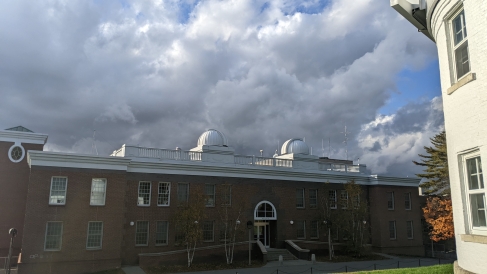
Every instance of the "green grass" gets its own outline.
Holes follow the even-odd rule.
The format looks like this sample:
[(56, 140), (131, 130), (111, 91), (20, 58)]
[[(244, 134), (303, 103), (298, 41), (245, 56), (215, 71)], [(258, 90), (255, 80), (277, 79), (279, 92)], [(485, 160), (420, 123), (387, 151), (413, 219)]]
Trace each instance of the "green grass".
[(453, 265), (451, 264), (446, 264), (442, 265), (438, 265), (425, 267), (409, 268), (396, 269), (384, 270), (368, 271), (354, 272), (352, 273), (359, 274), (414, 274), (453, 274)]

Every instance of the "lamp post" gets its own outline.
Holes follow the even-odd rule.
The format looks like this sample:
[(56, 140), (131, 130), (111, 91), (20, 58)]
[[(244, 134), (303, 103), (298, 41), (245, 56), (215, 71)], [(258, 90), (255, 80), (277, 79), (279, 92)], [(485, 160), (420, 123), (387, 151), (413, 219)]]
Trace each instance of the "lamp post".
[(11, 238), (10, 244), (9, 251), (7, 259), (7, 269), (6, 274), (10, 274), (11, 268), (11, 261), (12, 251), (14, 239), (14, 236), (15, 238), (17, 234), (17, 230), (15, 228), (11, 228), (9, 231)]
[(363, 236), (365, 228), (367, 221), (365, 220), (361, 221), (363, 222), (363, 227), (361, 231), (361, 243), (359, 251), (361, 254), (361, 251), (363, 247)]
[(328, 229), (328, 235), (329, 251), (329, 256), (330, 262), (332, 259), (332, 253), (331, 236), (331, 228), (332, 222), (329, 220), (324, 220), (323, 222)]
[(247, 227), (249, 232), (249, 265), (251, 265), (251, 230), (253, 226), (253, 225), (252, 221), (248, 221), (247, 223)]

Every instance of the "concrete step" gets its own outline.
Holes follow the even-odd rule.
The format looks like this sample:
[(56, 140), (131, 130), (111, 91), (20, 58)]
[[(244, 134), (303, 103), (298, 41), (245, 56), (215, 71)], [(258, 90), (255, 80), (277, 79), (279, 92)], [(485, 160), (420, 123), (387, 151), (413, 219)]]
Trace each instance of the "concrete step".
[(273, 249), (271, 250), (267, 250), (267, 260), (270, 261), (278, 261), (280, 256), (282, 255), (284, 261), (285, 260), (294, 260), (298, 259), (287, 250), (285, 249)]

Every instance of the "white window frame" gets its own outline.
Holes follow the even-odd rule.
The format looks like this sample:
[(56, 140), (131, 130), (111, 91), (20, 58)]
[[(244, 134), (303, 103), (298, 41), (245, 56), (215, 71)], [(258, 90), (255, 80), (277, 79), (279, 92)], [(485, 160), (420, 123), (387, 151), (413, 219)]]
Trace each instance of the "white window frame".
[[(461, 174), (460, 173), (461, 178), (463, 194), (463, 200), (464, 208), (466, 209), (465, 214), (465, 219), (467, 223), (465, 227), (466, 227), (466, 232), (470, 234), (487, 235), (487, 226), (473, 226), (472, 209), (470, 195), (479, 194), (484, 194), (484, 209), (487, 205), (487, 192), (486, 183), (483, 179), (483, 173), (478, 176), (482, 176), (484, 186), (483, 190), (482, 188), (470, 190), (469, 185), (467, 165), (467, 160), (474, 159), (479, 157), (482, 162), (480, 152), (477, 150), (461, 155), (460, 154)], [(484, 170), (484, 166), (481, 166), (482, 170)], [(480, 181), (480, 177), (478, 178)], [(485, 214), (487, 215), (487, 211)]]
[[(318, 189), (310, 189), (308, 190), (309, 194), (309, 208), (314, 209), (316, 209), (318, 206)], [(312, 197), (312, 193), (316, 194), (315, 195), (314, 198)], [(311, 202), (314, 201), (314, 203)]]
[[(152, 182), (150, 181), (139, 181), (138, 188), (137, 205), (139, 206), (146, 207), (150, 206), (151, 202), (151, 192)], [(146, 205), (144, 202), (144, 197), (141, 197), (141, 186), (142, 184), (146, 184), (148, 183), (149, 185), (149, 189), (148, 198), (149, 196), (148, 202)], [(141, 204), (140, 198), (142, 198), (142, 202)], [(144, 193), (142, 194), (146, 194), (148, 193)]]
[[(62, 248), (62, 244), (63, 226), (63, 222), (57, 221), (50, 221), (46, 223), (45, 239), (44, 246), (44, 251), (60, 251)], [(60, 235), (58, 235), (59, 239), (59, 248), (46, 248), (48, 235), (49, 224), (52, 223), (59, 223), (61, 224), (61, 228)], [(50, 236), (52, 236), (51, 234)]]
[[(202, 225), (202, 230), (203, 242), (214, 242), (214, 221), (204, 221)], [(207, 235), (211, 234), (211, 238), (205, 238), (205, 236), (209, 236)], [(211, 226), (211, 230), (209, 229), (207, 229), (210, 224)]]
[[(222, 192), (222, 202), (221, 204), (223, 207), (227, 207), (231, 206), (232, 202), (232, 185), (228, 184), (225, 184), (221, 186), (225, 188), (224, 189)], [(228, 192), (226, 191), (227, 189), (228, 191)]]
[[(406, 192), (404, 198), (405, 196), (405, 210), (411, 210), (412, 203), (411, 202), (411, 192)], [(406, 203), (408, 202), (409, 204)]]
[[(157, 206), (165, 207), (170, 206), (171, 187), (171, 183), (169, 182), (159, 182), (158, 185), (158, 193)], [(161, 198), (167, 194), (167, 204), (164, 204), (160, 203)], [(167, 185), (167, 193), (161, 192), (161, 185)]]
[[(310, 239), (318, 239), (319, 237), (319, 223), (321, 223), (317, 220), (314, 220), (310, 221)], [(313, 235), (313, 226), (316, 230), (316, 235)]]
[[(394, 193), (392, 190), (391, 192), (387, 192), (387, 206), (388, 210), (395, 210), (395, 200)], [(389, 202), (391, 202), (391, 206), (389, 206)], [(391, 201), (388, 199), (391, 198)]]
[[(329, 190), (328, 195), (328, 199), (330, 203), (330, 209), (337, 209), (337, 191), (335, 190)], [(332, 198), (330, 194), (332, 194), (333, 192), (333, 196)]]
[[(208, 207), (215, 207), (216, 197), (216, 188), (215, 184), (205, 184), (205, 206)], [(212, 194), (208, 194), (207, 191), (208, 190), (207, 187), (213, 187), (213, 192)]]
[[(135, 246), (148, 246), (149, 243), (150, 223), (149, 221), (141, 220), (137, 221), (136, 220), (135, 235)], [(138, 232), (139, 223), (143, 223), (147, 223), (147, 227), (146, 238), (145, 244), (137, 244), (137, 239), (138, 233), (144, 233), (142, 232)]]
[[(165, 220), (161, 220), (163, 221), (156, 221), (156, 234), (155, 245), (158, 246), (166, 246), (168, 245), (169, 235), (169, 221)], [(162, 234), (164, 235), (163, 233), (159, 232), (159, 225), (164, 224), (164, 222), (166, 226), (165, 237), (165, 243), (158, 243), (158, 235)]]
[[(106, 199), (107, 181), (105, 178), (92, 178), (91, 192), (90, 197), (90, 205), (93, 206), (104, 206), (105, 204)], [(94, 203), (94, 195), (93, 197), (94, 189), (94, 181), (97, 180), (103, 180), (104, 184), (103, 201), (103, 203), (99, 204)]]
[[(459, 41), (457, 45), (455, 45), (455, 32), (454, 21), (463, 11), (463, 20), (462, 31), (464, 28), (466, 33), (465, 13), (462, 5), (453, 10), (456, 10), (449, 15), (447, 21), (448, 31), (450, 39), (450, 45), (449, 43), (450, 50), (452, 83), (456, 83), (466, 76), (472, 71), (471, 66), (471, 61), (470, 57), (471, 57), (468, 47), (468, 34), (463, 36), (463, 39)], [(456, 56), (456, 50), (465, 44), (466, 42), (467, 44), (468, 63), (469, 69), (462, 76), (458, 77), (458, 72)]]
[[(65, 176), (52, 176), (51, 178), (51, 182), (49, 200), (49, 205), (64, 205), (66, 204), (67, 196), (67, 190), (68, 178)], [(54, 203), (52, 202), (53, 198), (53, 188), (54, 178), (61, 178), (65, 179), (64, 199), (64, 201), (60, 203), (61, 202)]]
[[(301, 209), (305, 208), (305, 189), (303, 188), (296, 188), (296, 208), (300, 208)], [(302, 205), (299, 205), (298, 203), (298, 191), (301, 191), (300, 196), (302, 197), (299, 197), (302, 201)]]
[[(396, 221), (389, 221), (389, 226), (388, 230), (389, 232), (389, 236), (390, 240), (396, 240), (397, 238)], [(393, 226), (394, 237), (391, 237), (391, 223)]]
[[(406, 221), (406, 228), (407, 238), (409, 239), (413, 239), (414, 237), (414, 230), (413, 221)], [(411, 236), (408, 234), (410, 230), (411, 234)]]
[[(103, 222), (101, 221), (92, 221), (88, 222), (87, 234), (86, 247), (87, 250), (95, 250), (102, 249), (103, 235), (103, 227), (104, 229)], [(90, 235), (90, 224), (92, 224), (93, 223), (101, 223), (101, 232), (99, 235), (97, 234), (92, 234)], [(88, 244), (91, 236), (100, 236), (99, 246), (95, 246), (89, 247)]]

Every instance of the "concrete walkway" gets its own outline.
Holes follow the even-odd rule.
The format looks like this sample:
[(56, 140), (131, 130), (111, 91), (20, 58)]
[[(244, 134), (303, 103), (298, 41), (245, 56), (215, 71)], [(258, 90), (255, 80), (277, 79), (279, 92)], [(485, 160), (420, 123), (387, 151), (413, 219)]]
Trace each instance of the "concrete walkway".
[(138, 266), (126, 266), (121, 268), (127, 274), (147, 274)]
[[(396, 257), (395, 259), (391, 259), (372, 261), (349, 262), (337, 263), (318, 262), (314, 264), (310, 261), (298, 260), (288, 261), (284, 261), (282, 266), (278, 261), (273, 261), (268, 263), (264, 266), (259, 268), (230, 269), (226, 270), (203, 271), (197, 272), (186, 272), (181, 274), (208, 274), (212, 273), (221, 274), (280, 274), (278, 273), (287, 274), (311, 274), (337, 273), (361, 271), (365, 270), (403, 268), (419, 267), (419, 265), (423, 266), (438, 265), (438, 259), (429, 258), (407, 257)], [(453, 262), (452, 260), (445, 260), (441, 259), (441, 264), (449, 264)]]

